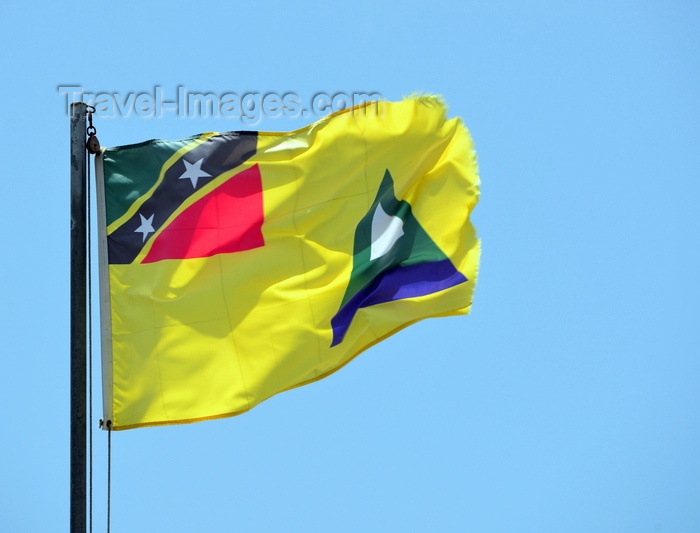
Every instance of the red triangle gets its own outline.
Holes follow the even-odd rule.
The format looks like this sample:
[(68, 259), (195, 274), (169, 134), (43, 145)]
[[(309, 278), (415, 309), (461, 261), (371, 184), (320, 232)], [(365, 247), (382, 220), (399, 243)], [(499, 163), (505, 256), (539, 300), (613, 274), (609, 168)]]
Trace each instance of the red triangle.
[(221, 254), (238, 252), (264, 246), (264, 241), (261, 230), (264, 217), (263, 208), (262, 182), (258, 164), (232, 176), (221, 185), (185, 209), (157, 236), (145, 258), (142, 263), (149, 263), (167, 259), (203, 258)]

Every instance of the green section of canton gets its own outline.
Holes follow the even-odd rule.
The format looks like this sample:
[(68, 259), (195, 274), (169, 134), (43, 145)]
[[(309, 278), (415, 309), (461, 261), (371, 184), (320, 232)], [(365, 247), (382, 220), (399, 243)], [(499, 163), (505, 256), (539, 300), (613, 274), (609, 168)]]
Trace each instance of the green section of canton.
[(177, 151), (193, 139), (189, 139), (181, 141), (171, 142), (153, 140), (138, 144), (108, 149), (104, 152), (104, 177), (107, 225), (112, 223), (124, 214), (135, 201), (146, 193), (157, 181), (164, 163)]

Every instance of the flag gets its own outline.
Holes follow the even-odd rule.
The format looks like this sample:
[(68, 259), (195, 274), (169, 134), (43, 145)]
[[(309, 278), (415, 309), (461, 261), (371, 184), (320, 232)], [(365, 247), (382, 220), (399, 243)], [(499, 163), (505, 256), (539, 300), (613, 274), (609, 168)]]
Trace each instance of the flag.
[[(472, 141), (460, 118), (449, 119), (440, 99), (421, 95), (398, 102), (373, 102), (338, 112), (298, 131), (206, 133), (177, 141), (154, 140), (105, 150), (96, 158), (101, 292), (104, 417), (115, 430), (213, 419), (240, 414), (277, 393), (324, 378), (379, 341), (424, 318), (468, 313), (471, 306), (479, 259), (479, 243), (469, 217), (478, 200), (479, 183)], [(418, 360), (423, 354), (406, 354)]]

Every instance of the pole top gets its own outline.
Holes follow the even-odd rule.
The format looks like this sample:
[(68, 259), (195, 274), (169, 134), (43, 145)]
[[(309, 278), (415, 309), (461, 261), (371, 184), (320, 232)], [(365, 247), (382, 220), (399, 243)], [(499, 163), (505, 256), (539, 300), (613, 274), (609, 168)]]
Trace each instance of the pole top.
[(85, 115), (87, 112), (88, 106), (85, 102), (79, 101), (81, 102), (72, 102), (70, 106), (70, 112), (71, 116), (80, 115)]

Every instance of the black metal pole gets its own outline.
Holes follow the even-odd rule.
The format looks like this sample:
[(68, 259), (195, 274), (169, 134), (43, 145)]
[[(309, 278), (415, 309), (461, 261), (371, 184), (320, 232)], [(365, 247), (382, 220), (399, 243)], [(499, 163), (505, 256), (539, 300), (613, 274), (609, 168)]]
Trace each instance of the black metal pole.
[(71, 202), (71, 349), (70, 373), (71, 377), (70, 426), (70, 533), (86, 533), (87, 492), (86, 487), (87, 441), (86, 408), (86, 268), (87, 263), (86, 230), (86, 104), (80, 102), (71, 104), (70, 127)]

